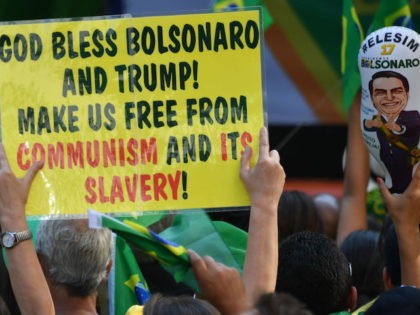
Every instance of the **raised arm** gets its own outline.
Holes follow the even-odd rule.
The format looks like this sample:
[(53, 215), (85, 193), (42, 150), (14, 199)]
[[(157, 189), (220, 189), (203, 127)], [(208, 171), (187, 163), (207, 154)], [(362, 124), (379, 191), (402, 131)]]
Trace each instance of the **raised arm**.
[(243, 274), (243, 279), (241, 279), (238, 271), (216, 262), (210, 257), (202, 258), (190, 250), (190, 257), (194, 272), (204, 298), (217, 307), (225, 315), (237, 315), (250, 308), (254, 305), (262, 294), (275, 291), (278, 259), (278, 242), (277, 209), (285, 180), (285, 173), (279, 162), (280, 158), (277, 151), (269, 151), (268, 135), (266, 127), (260, 130), (259, 158), (255, 166), (251, 169), (250, 162), (252, 153), (249, 147), (244, 151), (241, 162), (241, 178), (251, 199), (251, 210), (247, 249)]
[(283, 191), (285, 180), (285, 173), (280, 163), (280, 158), (277, 151), (269, 151), (268, 133), (266, 128), (260, 129), (259, 157), (257, 163), (252, 169), (250, 166), (250, 161), (252, 153), (249, 147), (243, 152), (241, 163), (241, 178), (251, 199), (251, 209), (249, 227), (247, 248), (243, 276), (246, 292), (249, 301), (254, 305), (263, 293), (273, 292), (275, 288), (278, 262), (278, 238), (277, 209), (280, 197)]
[(381, 179), (378, 180), (380, 189), (386, 203), (389, 214), (393, 220), (398, 240), (401, 266), (401, 283), (404, 285), (411, 285), (420, 288), (420, 167), (417, 168), (410, 184), (402, 195), (398, 196), (392, 195), (386, 187), (384, 183)]
[(366, 201), (366, 193), (369, 176), (369, 157), (368, 150), (364, 142), (360, 126), (360, 103), (358, 102), (353, 104), (350, 110), (349, 115), (347, 142), (347, 148), (346, 163), (344, 173), (344, 188), (338, 225), (337, 236), (337, 243), (341, 244), (344, 239), (353, 231), (367, 228)]
[[(43, 315), (54, 314), (54, 308), (49, 289), (38, 260), (32, 241), (30, 239), (21, 242), (11, 248), (5, 249), (8, 268), (12, 286), (19, 307), (22, 315), (31, 314), (38, 314)], [(19, 179), (12, 173), (4, 151), (3, 145), (0, 143), (0, 223), (2, 232), (15, 232), (28, 231), (28, 227), (25, 215), (25, 206), (32, 181), (38, 171), (42, 167), (42, 163), (35, 163), (23, 178)]]

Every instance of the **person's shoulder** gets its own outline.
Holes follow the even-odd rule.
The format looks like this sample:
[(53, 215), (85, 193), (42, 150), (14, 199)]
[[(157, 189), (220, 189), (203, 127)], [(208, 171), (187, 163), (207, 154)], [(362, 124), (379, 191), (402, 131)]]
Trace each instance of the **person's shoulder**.
[(377, 297), (369, 302), (363, 305), (351, 313), (351, 315), (361, 315), (365, 313), (372, 305), (377, 299)]
[(420, 117), (420, 114), (418, 110), (404, 110), (400, 112), (399, 117), (411, 117), (415, 116)]

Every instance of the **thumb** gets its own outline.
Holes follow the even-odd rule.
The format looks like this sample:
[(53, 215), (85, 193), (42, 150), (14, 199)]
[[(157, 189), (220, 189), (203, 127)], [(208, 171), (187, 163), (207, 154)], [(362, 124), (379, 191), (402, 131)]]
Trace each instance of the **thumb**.
[(389, 191), (384, 182), (381, 178), (380, 179), (378, 176), (377, 181), (379, 188), (381, 194), (385, 202), (385, 204), (389, 204), (391, 201), (393, 197), (391, 193)]
[(25, 183), (26, 188), (29, 188), (31, 185), (34, 178), (40, 169), (43, 167), (44, 163), (43, 161), (35, 161), (37, 162), (33, 163), (23, 179), (24, 185)]

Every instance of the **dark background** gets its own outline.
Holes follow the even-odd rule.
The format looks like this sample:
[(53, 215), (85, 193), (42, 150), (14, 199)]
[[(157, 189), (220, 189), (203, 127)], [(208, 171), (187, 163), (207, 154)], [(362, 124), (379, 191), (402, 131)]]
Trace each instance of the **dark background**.
[(339, 179), (343, 177), (342, 162), (342, 157), (346, 143), (347, 127), (342, 125), (336, 126), (269, 126), (269, 131), (270, 145), (272, 149), (277, 148), (280, 154), (281, 162), (289, 179), (294, 178), (312, 178)]

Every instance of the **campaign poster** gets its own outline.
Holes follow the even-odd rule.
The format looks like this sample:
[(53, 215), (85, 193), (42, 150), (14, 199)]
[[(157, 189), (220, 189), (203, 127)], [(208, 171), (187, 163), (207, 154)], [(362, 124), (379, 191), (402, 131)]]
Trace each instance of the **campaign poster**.
[(380, 164), (385, 174), (385, 183), (392, 193), (399, 194), (403, 193), (412, 179), (413, 172), (418, 165), (420, 160), (419, 142), (420, 138), (420, 47), (419, 35), (414, 31), (407, 28), (394, 26), (380, 29), (368, 35), (361, 46), (358, 59), (362, 85), (361, 122), (361, 128), (365, 142), (370, 152)]

